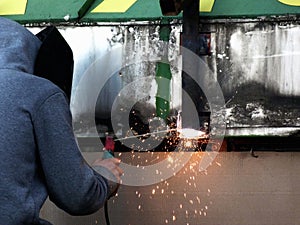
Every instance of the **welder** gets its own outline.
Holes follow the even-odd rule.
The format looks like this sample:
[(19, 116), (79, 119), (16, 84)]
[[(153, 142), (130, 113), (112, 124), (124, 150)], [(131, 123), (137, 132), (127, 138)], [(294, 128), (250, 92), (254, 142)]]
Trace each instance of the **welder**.
[[(0, 224), (11, 225), (43, 225), (51, 224), (39, 217), (40, 210), (47, 197), (61, 209), (72, 215), (85, 215), (93, 213), (102, 207), (108, 198), (116, 191), (123, 172), (119, 166), (120, 160), (115, 158), (97, 159), (92, 166), (88, 165), (82, 156), (74, 135), (72, 125), (72, 119), (67, 95), (65, 91), (48, 79), (34, 75), (35, 63), (42, 44), (42, 41), (21, 25), (13, 21), (0, 17), (0, 160)], [(100, 174), (103, 170), (113, 178), (108, 180)]]

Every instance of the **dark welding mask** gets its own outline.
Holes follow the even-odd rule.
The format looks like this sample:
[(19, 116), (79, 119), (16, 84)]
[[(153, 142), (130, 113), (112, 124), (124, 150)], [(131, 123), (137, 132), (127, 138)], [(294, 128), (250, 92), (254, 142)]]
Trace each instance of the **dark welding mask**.
[(160, 7), (163, 15), (166, 16), (175, 16), (179, 14), (182, 10), (183, 6), (183, 0), (160, 0)]
[(47, 79), (51, 81), (63, 90), (67, 96), (70, 101), (71, 94), (73, 75), (74, 60), (73, 59), (73, 53), (70, 47), (64, 38), (60, 33), (55, 26), (49, 26), (41, 31), (36, 35), (41, 41), (42, 43), (37, 56), (35, 64), (34, 73), (36, 75)]

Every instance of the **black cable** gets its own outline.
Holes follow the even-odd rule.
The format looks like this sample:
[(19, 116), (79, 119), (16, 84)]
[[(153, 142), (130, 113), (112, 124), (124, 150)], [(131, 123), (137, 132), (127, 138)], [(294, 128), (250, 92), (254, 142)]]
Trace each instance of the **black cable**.
[(105, 217), (106, 225), (110, 225), (110, 223), (108, 211), (108, 201), (106, 201), (104, 207)]

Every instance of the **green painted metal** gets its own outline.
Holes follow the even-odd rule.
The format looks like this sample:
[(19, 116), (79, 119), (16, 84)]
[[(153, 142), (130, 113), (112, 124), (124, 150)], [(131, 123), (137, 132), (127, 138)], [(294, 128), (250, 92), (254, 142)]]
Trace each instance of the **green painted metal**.
[(86, 0), (74, 0), (62, 1), (42, 0), (44, 1), (38, 0), (28, 0), (25, 13), (24, 15), (10, 15), (5, 17), (15, 20), (23, 24), (30, 23), (34, 23), (51, 22), (55, 23), (68, 22), (76, 21), (78, 18), (78, 10), (82, 7)]
[[(159, 117), (165, 120), (169, 115), (170, 111), (170, 83), (172, 76), (170, 65), (168, 62), (168, 57), (167, 44), (164, 49), (164, 53), (162, 57), (162, 62), (158, 62), (157, 64), (156, 79), (157, 85), (156, 106), (156, 113), (157, 117)], [(161, 26), (160, 33), (160, 40), (164, 41), (164, 43), (168, 43), (170, 35), (171, 30), (169, 26)]]
[(96, 0), (86, 0), (85, 2), (79, 10), (78, 13), (78, 18), (80, 19), (86, 15), (86, 14), (90, 9), (92, 5), (95, 1)]
[[(211, 12), (202, 12), (199, 14), (203, 17), (212, 18), (242, 18), (246, 17), (251, 18), (261, 16), (292, 15), (300, 15), (300, 6), (293, 6), (282, 3), (277, 0), (215, 0), (213, 7)], [(28, 0), (25, 15), (12, 15), (6, 16), (22, 23), (62, 22), (77, 21), (79, 18), (78, 13), (82, 8), (86, 2), (91, 3), (93, 1), (83, 0), (54, 1), (52, 0)], [(152, 21), (159, 20), (163, 17), (159, 5), (159, 0), (138, 0), (131, 5), (125, 12), (114, 13), (114, 6), (121, 0), (115, 0), (116, 4), (111, 4), (111, 12), (93, 13), (91, 11), (104, 1), (108, 0), (95, 0), (90, 9), (86, 7), (87, 13), (81, 11), (82, 15), (81, 21), (86, 22), (116, 22), (137, 20), (140, 21)], [(182, 18), (181, 14), (175, 18)]]
[[(141, 21), (147, 21), (160, 20), (163, 16), (160, 9), (159, 0), (139, 0), (134, 4), (124, 13), (90, 13), (86, 15), (83, 19), (83, 21), (93, 22), (98, 21), (108, 22), (113, 21), (117, 22), (124, 21), (130, 21), (134, 20)], [(91, 8), (95, 8), (96, 7), (104, 1), (101, 0), (96, 0), (94, 4)]]
[(202, 16), (217, 17), (247, 17), (268, 16), (279, 15), (296, 14), (300, 14), (300, 6), (290, 6), (282, 3), (277, 0), (216, 0), (213, 10), (213, 12), (209, 13), (203, 13)]
[[(200, 12), (200, 16), (204, 17), (213, 18), (241, 18), (247, 17), (251, 18), (261, 16), (285, 15), (296, 14), (300, 14), (300, 7), (286, 5), (281, 3), (277, 0), (267, 0), (263, 1), (259, 0), (215, 0), (215, 2), (211, 12)], [(146, 21), (160, 20), (163, 16), (162, 16), (159, 4), (159, 0), (139, 0), (126, 11), (126, 13), (89, 13), (82, 19), (85, 21), (95, 22), (96, 21), (101, 21), (105, 22), (110, 21), (129, 21), (133, 20)], [(96, 7), (103, 1), (99, 0), (90, 8)], [(182, 14), (178, 15), (170, 18), (181, 18)]]
[[(215, 2), (211, 12), (200, 12), (200, 16), (204, 17), (213, 18), (234, 18), (247, 17), (251, 18), (261, 16), (285, 15), (290, 14), (300, 14), (300, 6), (291, 6), (281, 3), (277, 0), (267, 0), (263, 1), (259, 0), (215, 0)], [(139, 0), (127, 10), (126, 13), (89, 13), (82, 19), (85, 21), (92, 21), (90, 22), (99, 21), (115, 21), (146, 20), (159, 20), (163, 17), (160, 8), (159, 4), (159, 0)], [(90, 8), (96, 7), (103, 1), (99, 0)], [(182, 13), (179, 16), (171, 18), (182, 18)]]

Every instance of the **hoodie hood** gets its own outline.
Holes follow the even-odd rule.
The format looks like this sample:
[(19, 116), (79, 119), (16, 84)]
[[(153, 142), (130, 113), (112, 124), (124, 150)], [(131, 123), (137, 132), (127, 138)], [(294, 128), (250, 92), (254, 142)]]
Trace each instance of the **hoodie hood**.
[(37, 37), (28, 30), (18, 23), (2, 17), (0, 17), (0, 69), (12, 69), (32, 74), (34, 69), (35, 60), (39, 49), (40, 48), (41, 42)]

